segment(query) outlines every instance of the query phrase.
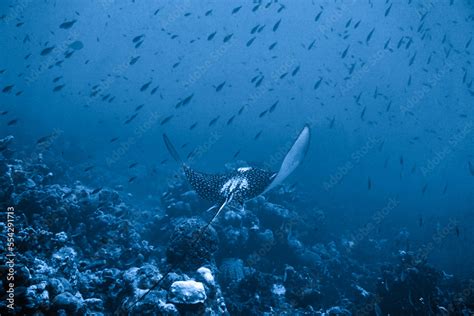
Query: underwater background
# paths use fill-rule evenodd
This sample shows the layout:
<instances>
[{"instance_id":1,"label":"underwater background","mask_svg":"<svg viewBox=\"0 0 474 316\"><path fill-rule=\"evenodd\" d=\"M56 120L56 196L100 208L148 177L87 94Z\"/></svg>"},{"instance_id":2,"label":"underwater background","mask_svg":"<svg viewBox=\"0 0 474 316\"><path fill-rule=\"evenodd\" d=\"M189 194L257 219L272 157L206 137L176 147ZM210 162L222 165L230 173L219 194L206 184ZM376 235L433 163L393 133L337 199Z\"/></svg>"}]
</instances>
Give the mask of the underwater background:
<instances>
[{"instance_id":1,"label":"underwater background","mask_svg":"<svg viewBox=\"0 0 474 316\"><path fill-rule=\"evenodd\" d=\"M0 202L2 207L0 257L0 314L37 315L362 315L474 315L474 81L473 60L474 2L465 0L229 1L49 0L5 0L0 2ZM187 165L206 173L225 173L247 165L275 172L305 124L311 128L311 142L303 162L281 186L246 203L244 207L227 206L205 231L201 231L215 211L205 212L212 204L198 197L167 150L161 136L166 133Z\"/></svg>"}]
</instances>

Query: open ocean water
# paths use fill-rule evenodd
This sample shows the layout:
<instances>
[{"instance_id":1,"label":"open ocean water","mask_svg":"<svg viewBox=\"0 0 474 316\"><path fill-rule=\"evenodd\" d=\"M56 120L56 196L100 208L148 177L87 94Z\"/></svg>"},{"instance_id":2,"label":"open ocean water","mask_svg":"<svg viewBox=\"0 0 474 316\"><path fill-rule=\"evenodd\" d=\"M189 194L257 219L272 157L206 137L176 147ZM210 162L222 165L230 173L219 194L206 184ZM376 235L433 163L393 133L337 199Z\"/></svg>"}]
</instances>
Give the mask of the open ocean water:
<instances>
[{"instance_id":1,"label":"open ocean water","mask_svg":"<svg viewBox=\"0 0 474 316\"><path fill-rule=\"evenodd\" d=\"M474 315L474 1L464 0L147 0L1 0L0 9L0 315L278 315Z\"/></svg>"}]
</instances>

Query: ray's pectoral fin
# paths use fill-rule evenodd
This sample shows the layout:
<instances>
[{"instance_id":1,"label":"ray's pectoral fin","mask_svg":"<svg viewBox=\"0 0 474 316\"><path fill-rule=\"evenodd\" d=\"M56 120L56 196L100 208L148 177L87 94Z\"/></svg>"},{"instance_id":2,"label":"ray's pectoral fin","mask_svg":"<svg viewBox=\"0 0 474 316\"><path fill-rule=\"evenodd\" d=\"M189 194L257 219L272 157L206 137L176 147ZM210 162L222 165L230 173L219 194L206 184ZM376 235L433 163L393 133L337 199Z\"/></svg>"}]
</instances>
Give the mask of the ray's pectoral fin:
<instances>
[{"instance_id":1,"label":"ray's pectoral fin","mask_svg":"<svg viewBox=\"0 0 474 316\"><path fill-rule=\"evenodd\" d=\"M302 162L306 154L309 147L310 139L310 130L307 124L303 129L287 154L284 159L278 172L273 178L273 180L263 193L267 192L283 182Z\"/></svg>"},{"instance_id":2,"label":"ray's pectoral fin","mask_svg":"<svg viewBox=\"0 0 474 316\"><path fill-rule=\"evenodd\" d=\"M167 149L176 162L182 165L183 165L183 162L177 151L170 140L166 134L163 134L163 139Z\"/></svg>"}]
</instances>

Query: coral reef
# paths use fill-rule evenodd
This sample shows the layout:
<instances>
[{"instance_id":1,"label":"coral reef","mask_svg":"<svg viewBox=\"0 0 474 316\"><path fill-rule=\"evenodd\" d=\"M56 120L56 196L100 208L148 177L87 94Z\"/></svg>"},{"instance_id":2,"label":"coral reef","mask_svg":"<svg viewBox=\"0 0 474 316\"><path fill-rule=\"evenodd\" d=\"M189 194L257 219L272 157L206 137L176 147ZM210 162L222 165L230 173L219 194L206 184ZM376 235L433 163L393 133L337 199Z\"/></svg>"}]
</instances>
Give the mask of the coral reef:
<instances>
[{"instance_id":1,"label":"coral reef","mask_svg":"<svg viewBox=\"0 0 474 316\"><path fill-rule=\"evenodd\" d=\"M92 189L78 182L66 184L55 176L54 170L37 160L17 160L5 149L0 157L0 192L2 208L12 205L16 208L15 225L15 313L43 315L105 315L114 314L186 315L193 314L218 315L288 315L430 315L447 313L461 315L472 313L474 304L473 287L448 277L425 262L415 260L413 253L402 251L368 269L348 248L349 241L345 239L323 243L311 240L306 228L319 225L317 217L309 222L291 208L293 195L282 189L271 194L272 203L260 196L247 204L245 209L231 208L225 212L206 230L201 229L212 215L204 213L198 217L196 210L204 210L208 207L182 182L171 183L163 196L158 210L139 210L123 200L122 193L108 188ZM0 286L0 311L3 315L12 311L7 307L8 284L2 279ZM7 224L1 223L0 261L6 263L6 248ZM11 138L0 140L0 146L7 148ZM5 276L10 267L1 265L0 273ZM388 247L383 242L378 247Z\"/></svg>"}]
</instances>

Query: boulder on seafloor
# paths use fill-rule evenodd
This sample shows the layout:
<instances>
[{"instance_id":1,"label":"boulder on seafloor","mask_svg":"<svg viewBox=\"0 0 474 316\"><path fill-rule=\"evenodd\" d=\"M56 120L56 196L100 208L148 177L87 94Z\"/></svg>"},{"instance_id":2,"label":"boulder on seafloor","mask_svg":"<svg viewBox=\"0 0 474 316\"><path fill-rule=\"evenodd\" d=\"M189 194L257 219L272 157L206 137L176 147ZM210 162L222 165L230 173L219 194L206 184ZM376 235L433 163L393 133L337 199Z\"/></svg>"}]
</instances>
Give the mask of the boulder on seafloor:
<instances>
[{"instance_id":1,"label":"boulder on seafloor","mask_svg":"<svg viewBox=\"0 0 474 316\"><path fill-rule=\"evenodd\" d=\"M170 288L169 296L168 300L173 303L180 304L194 304L203 303L207 298L204 287L203 283L192 280L185 281L177 281L172 284Z\"/></svg>"},{"instance_id":2,"label":"boulder on seafloor","mask_svg":"<svg viewBox=\"0 0 474 316\"><path fill-rule=\"evenodd\" d=\"M75 296L69 292L65 292L58 295L53 299L52 304L52 309L57 311L61 309L65 310L68 314L68 315L78 313L80 314L83 311L84 307L84 301L81 297Z\"/></svg>"},{"instance_id":3,"label":"boulder on seafloor","mask_svg":"<svg viewBox=\"0 0 474 316\"><path fill-rule=\"evenodd\" d=\"M192 218L184 220L179 224L176 227L171 236L169 244L166 253L167 259L169 263L188 271L197 269L201 266L210 262L218 248L218 239L217 234L214 229L209 225L206 230L201 228L206 224L201 220Z\"/></svg>"}]
</instances>

